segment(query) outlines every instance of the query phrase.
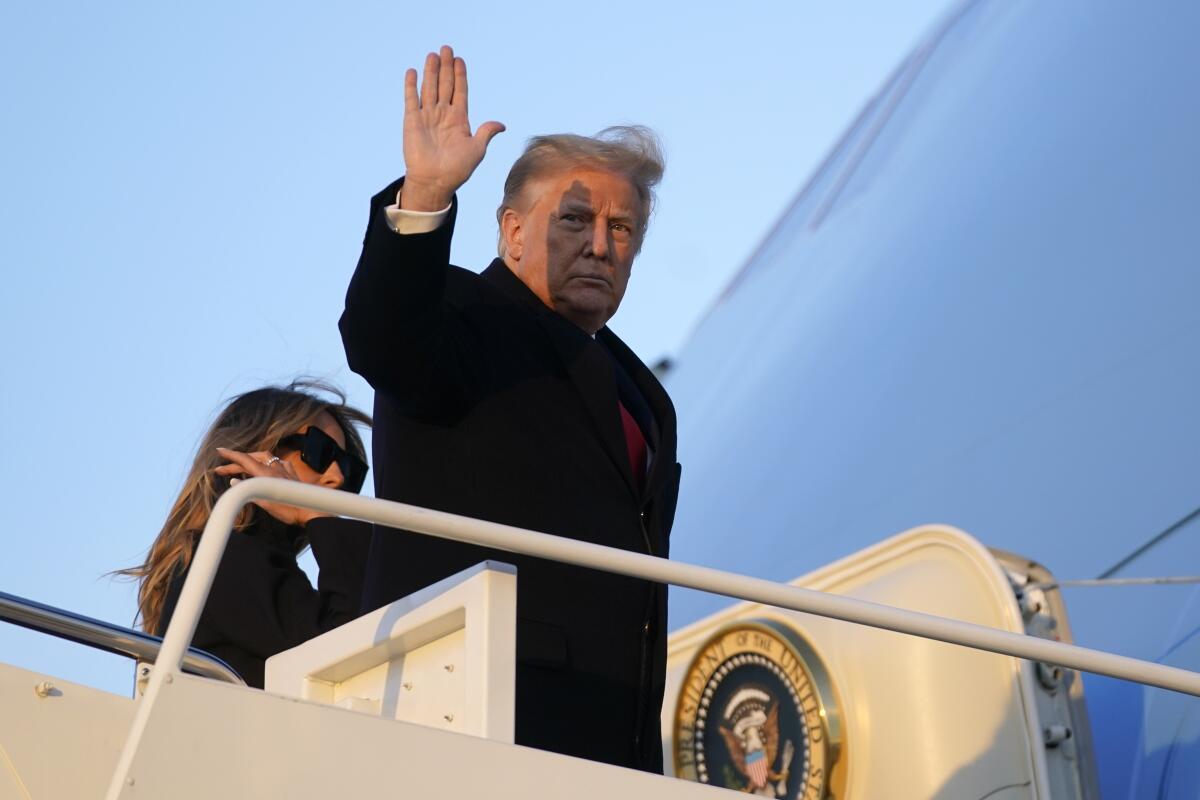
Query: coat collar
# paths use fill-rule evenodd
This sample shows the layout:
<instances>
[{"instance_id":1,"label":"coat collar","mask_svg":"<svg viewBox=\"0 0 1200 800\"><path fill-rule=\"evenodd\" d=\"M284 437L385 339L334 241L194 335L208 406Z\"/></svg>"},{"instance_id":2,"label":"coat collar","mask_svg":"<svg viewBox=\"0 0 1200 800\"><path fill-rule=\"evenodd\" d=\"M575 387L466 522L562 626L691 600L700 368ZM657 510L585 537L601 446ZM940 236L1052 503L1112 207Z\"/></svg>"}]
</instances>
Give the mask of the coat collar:
<instances>
[{"instance_id":1,"label":"coat collar","mask_svg":"<svg viewBox=\"0 0 1200 800\"><path fill-rule=\"evenodd\" d=\"M482 278L512 301L521 305L540 312L555 313L545 306L542 302L508 267L501 258L495 258L481 274Z\"/></svg>"},{"instance_id":2,"label":"coat collar","mask_svg":"<svg viewBox=\"0 0 1200 800\"><path fill-rule=\"evenodd\" d=\"M497 259L482 273L482 277L512 301L529 308L552 343L567 374L577 390L596 428L598 436L606 452L635 496L640 496L641 492L634 484L618 408L618 396L612 365L598 343L581 329L546 306L507 266L501 259Z\"/></svg>"},{"instance_id":3,"label":"coat collar","mask_svg":"<svg viewBox=\"0 0 1200 800\"><path fill-rule=\"evenodd\" d=\"M668 395L651 370L645 366L627 345L606 326L598 332L597 337L627 372L651 410L654 419L655 427L648 438L653 449L653 459L647 476L644 497L649 498L656 497L667 478L672 475L676 461L676 419L673 406Z\"/></svg>"},{"instance_id":4,"label":"coat collar","mask_svg":"<svg viewBox=\"0 0 1200 800\"><path fill-rule=\"evenodd\" d=\"M674 465L675 419L673 409L664 389L634 353L607 327L601 329L594 339L572 323L549 308L513 273L501 259L496 258L480 276L510 300L531 310L552 343L569 377L581 396L606 451L633 494L641 500L654 497ZM647 437L655 452L645 487L635 487L618 406L619 396L610 356L625 369L651 408L657 426Z\"/></svg>"}]
</instances>

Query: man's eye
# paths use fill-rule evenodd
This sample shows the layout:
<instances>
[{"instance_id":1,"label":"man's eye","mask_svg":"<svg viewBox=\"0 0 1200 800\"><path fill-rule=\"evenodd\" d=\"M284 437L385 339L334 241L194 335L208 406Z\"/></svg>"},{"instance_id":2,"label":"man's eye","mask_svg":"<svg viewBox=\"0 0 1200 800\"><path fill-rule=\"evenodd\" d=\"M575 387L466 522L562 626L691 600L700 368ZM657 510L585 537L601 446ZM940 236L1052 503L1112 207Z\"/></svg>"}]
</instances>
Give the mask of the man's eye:
<instances>
[{"instance_id":1,"label":"man's eye","mask_svg":"<svg viewBox=\"0 0 1200 800\"><path fill-rule=\"evenodd\" d=\"M571 214L569 213L560 215L560 220L575 223L582 222L582 218L576 214Z\"/></svg>"}]
</instances>

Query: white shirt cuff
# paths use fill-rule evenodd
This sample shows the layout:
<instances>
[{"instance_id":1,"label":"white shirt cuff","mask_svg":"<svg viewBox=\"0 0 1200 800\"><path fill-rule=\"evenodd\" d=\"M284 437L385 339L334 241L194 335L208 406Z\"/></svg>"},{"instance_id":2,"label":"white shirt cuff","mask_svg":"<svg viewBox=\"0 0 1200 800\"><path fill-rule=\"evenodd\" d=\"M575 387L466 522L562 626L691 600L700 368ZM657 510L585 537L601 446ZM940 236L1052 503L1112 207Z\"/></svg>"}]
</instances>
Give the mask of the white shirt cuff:
<instances>
[{"instance_id":1,"label":"white shirt cuff","mask_svg":"<svg viewBox=\"0 0 1200 800\"><path fill-rule=\"evenodd\" d=\"M440 227L449 213L450 205L439 211L427 212L401 209L399 206L400 192L397 192L396 202L384 208L388 225L395 233L406 235L428 233Z\"/></svg>"}]
</instances>

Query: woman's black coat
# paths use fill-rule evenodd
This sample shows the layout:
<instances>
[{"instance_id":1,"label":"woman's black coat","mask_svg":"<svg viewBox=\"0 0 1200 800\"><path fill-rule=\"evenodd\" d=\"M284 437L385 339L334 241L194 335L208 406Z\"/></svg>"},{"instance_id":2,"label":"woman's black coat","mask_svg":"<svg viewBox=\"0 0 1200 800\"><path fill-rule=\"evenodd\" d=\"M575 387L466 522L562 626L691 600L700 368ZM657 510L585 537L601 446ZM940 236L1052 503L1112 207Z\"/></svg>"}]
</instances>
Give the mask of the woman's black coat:
<instances>
[{"instance_id":1,"label":"woman's black coat","mask_svg":"<svg viewBox=\"0 0 1200 800\"><path fill-rule=\"evenodd\" d=\"M191 645L217 656L234 668L251 687L263 688L265 659L358 617L363 578L371 534L370 524L328 516L314 519L303 528L288 526L256 508L257 519L249 528L231 534ZM307 538L319 567L318 588L314 589L296 559L300 537ZM187 573L179 571L170 584L157 634L163 635L174 611Z\"/></svg>"}]
</instances>

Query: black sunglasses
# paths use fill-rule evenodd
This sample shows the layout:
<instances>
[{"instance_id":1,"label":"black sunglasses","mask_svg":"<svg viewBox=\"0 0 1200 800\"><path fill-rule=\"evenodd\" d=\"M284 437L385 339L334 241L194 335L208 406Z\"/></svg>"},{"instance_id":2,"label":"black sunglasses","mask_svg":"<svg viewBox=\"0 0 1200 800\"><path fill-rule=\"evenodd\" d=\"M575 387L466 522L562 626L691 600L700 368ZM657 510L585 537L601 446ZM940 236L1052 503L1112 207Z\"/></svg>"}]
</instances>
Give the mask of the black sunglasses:
<instances>
[{"instance_id":1,"label":"black sunglasses","mask_svg":"<svg viewBox=\"0 0 1200 800\"><path fill-rule=\"evenodd\" d=\"M368 471L368 466L362 459L339 446L335 440L313 424L302 434L292 434L280 440L278 448L298 451L302 461L319 474L324 473L332 463L337 462L343 477L343 490L358 493L361 489Z\"/></svg>"}]
</instances>

